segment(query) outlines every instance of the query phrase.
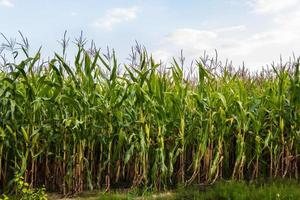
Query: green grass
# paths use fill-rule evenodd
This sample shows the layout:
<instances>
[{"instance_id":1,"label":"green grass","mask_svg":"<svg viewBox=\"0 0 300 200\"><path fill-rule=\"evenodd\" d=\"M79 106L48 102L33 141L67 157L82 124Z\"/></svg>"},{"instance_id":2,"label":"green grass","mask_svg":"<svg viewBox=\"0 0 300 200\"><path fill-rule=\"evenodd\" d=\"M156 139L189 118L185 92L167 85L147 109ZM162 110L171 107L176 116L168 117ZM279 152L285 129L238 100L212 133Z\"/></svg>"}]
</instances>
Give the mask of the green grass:
<instances>
[{"instance_id":1,"label":"green grass","mask_svg":"<svg viewBox=\"0 0 300 200\"><path fill-rule=\"evenodd\" d=\"M123 200L132 199L167 200L178 200L182 199L186 200L190 199L209 200L280 200L296 200L300 199L300 185L298 181L294 180L274 180L270 181L263 181L255 183L248 183L241 181L219 181L214 184L210 186L196 186L182 187L168 192L156 193L147 193L142 196L136 190L124 192L125 191L114 191L109 194L93 192L87 192L80 195L74 198L78 200L116 200L120 199ZM56 199L52 197L51 199Z\"/></svg>"},{"instance_id":2,"label":"green grass","mask_svg":"<svg viewBox=\"0 0 300 200\"><path fill-rule=\"evenodd\" d=\"M211 200L215 199L232 200L271 200L280 199L284 200L291 199L300 199L300 186L298 182L294 181L277 181L265 183L261 183L255 184L256 183L248 184L244 182L227 181L225 182L217 182L216 184L201 191L195 189L179 190L176 197L173 199L196 199Z\"/></svg>"}]
</instances>

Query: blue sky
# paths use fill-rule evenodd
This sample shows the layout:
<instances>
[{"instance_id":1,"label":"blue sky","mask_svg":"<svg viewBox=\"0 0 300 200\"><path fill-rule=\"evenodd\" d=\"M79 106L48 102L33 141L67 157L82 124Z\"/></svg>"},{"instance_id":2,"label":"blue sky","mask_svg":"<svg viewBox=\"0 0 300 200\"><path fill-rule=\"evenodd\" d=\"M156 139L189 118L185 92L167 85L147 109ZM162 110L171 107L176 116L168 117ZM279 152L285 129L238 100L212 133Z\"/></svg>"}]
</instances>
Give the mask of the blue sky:
<instances>
[{"instance_id":1,"label":"blue sky","mask_svg":"<svg viewBox=\"0 0 300 200\"><path fill-rule=\"evenodd\" d=\"M236 66L240 66L243 60L250 69L258 69L263 65L279 60L281 54L285 60L294 53L299 56L300 48L300 0L192 0L188 1L170 0L153 0L149 1L135 0L113 0L109 1L95 0L45 0L41 1L35 0L0 0L0 31L9 37L18 37L18 29L29 39L33 52L42 44L44 55L50 55L55 51L59 51L59 45L57 41L62 38L64 31L68 30L68 35L71 39L79 35L82 30L86 38L95 41L98 47L106 48L107 45L115 49L119 57L124 60L130 52L130 47L137 41L145 46L157 59L168 60L173 56L178 56L182 48L184 55L190 59L201 56L205 50L212 55L217 48L220 60L231 59ZM0 43L4 41L1 37Z\"/></svg>"}]
</instances>

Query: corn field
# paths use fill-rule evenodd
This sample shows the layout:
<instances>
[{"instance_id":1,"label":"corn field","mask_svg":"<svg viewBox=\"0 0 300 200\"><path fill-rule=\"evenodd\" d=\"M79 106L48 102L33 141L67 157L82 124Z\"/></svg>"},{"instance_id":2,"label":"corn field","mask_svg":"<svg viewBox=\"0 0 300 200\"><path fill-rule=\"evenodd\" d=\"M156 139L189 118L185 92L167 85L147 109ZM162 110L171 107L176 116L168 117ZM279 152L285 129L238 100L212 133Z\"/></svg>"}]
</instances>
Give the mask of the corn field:
<instances>
[{"instance_id":1,"label":"corn field","mask_svg":"<svg viewBox=\"0 0 300 200\"><path fill-rule=\"evenodd\" d=\"M299 174L300 126L300 86L299 59L294 58L290 62L273 65L269 69L256 74L248 72L244 67L234 71L228 63L223 64L214 58L204 56L195 61L190 70L187 70L183 57L175 58L169 63L156 62L146 50L138 45L132 50L130 61L126 64L120 65L113 50L104 54L96 48L85 48L85 42L81 40L77 41L77 52L72 62L66 59L66 46L63 42L63 52L46 61L41 58L41 50L31 56L26 47L27 41L23 38L24 43L16 51L8 39L8 45L3 45L1 54L3 59L0 74L0 192L11 191L14 186L13 180L16 175L21 176L33 187L45 186L47 190L69 194L96 189L109 191L113 187L141 187L159 190L170 188L178 184L208 184L220 179L250 180L279 177L298 178ZM6 59L3 52L11 53L12 58Z\"/></svg>"}]
</instances>

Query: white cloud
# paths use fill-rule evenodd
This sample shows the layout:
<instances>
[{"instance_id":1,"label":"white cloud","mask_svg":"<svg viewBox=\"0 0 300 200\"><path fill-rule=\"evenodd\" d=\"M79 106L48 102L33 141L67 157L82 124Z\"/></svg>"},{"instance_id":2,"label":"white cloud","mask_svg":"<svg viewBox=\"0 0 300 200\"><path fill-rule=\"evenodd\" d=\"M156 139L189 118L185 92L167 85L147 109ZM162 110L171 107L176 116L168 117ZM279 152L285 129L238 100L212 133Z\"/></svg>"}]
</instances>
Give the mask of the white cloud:
<instances>
[{"instance_id":1,"label":"white cloud","mask_svg":"<svg viewBox=\"0 0 300 200\"><path fill-rule=\"evenodd\" d=\"M278 62L281 56L286 60L295 53L299 57L300 47L297 41L300 41L300 0L246 0L250 3L252 12L250 14L263 20L254 22L259 25L259 29L254 26L249 26L243 25L224 27L217 27L214 29L201 28L203 29L189 28L182 28L174 30L167 35L156 48L154 52L155 57L169 62L172 56L178 56L181 48L188 62L202 55L204 51L213 56L215 49L218 51L219 57L222 61L228 59L233 61L234 66L241 66L243 60L248 68L252 70L257 70L264 66L273 62Z\"/></svg>"},{"instance_id":2,"label":"white cloud","mask_svg":"<svg viewBox=\"0 0 300 200\"><path fill-rule=\"evenodd\" d=\"M196 49L203 48L210 48L211 46L212 41L216 40L218 36L216 32L212 31L203 30L191 29L187 29L183 28L185 29L178 29L176 30L167 37L167 41L177 46L189 46Z\"/></svg>"},{"instance_id":3,"label":"white cloud","mask_svg":"<svg viewBox=\"0 0 300 200\"><path fill-rule=\"evenodd\" d=\"M298 9L295 9L285 13L275 16L274 21L278 26L281 29L296 30L300 30L300 7L299 5Z\"/></svg>"},{"instance_id":4,"label":"white cloud","mask_svg":"<svg viewBox=\"0 0 300 200\"><path fill-rule=\"evenodd\" d=\"M123 22L131 21L137 17L137 12L141 9L137 6L132 6L134 7L124 8L115 8L108 10L105 16L96 20L93 24L95 27L99 27L108 30L112 30L113 26L114 26Z\"/></svg>"},{"instance_id":5,"label":"white cloud","mask_svg":"<svg viewBox=\"0 0 300 200\"><path fill-rule=\"evenodd\" d=\"M12 8L10 7L14 7L14 5L12 1L13 0L0 0L0 6L8 7Z\"/></svg>"},{"instance_id":6,"label":"white cloud","mask_svg":"<svg viewBox=\"0 0 300 200\"><path fill-rule=\"evenodd\" d=\"M172 54L167 50L159 49L152 52L152 54L153 58L156 60L168 61L172 56Z\"/></svg>"},{"instance_id":7,"label":"white cloud","mask_svg":"<svg viewBox=\"0 0 300 200\"><path fill-rule=\"evenodd\" d=\"M215 49L218 50L219 58L224 61L227 59L232 60L235 66L240 66L244 60L246 65L252 70L256 70L263 66L279 59L280 55L287 56L291 56L293 52L300 51L300 46L295 45L295 41L300 41L300 24L295 28L291 28L289 24L285 21L285 17L290 17L287 15L283 15L279 17L274 22L275 27L260 32L250 33L244 25L220 28L211 30L189 29L177 29L165 37L162 43L154 53L154 57L168 62L172 56L178 56L179 54L178 50L183 49L184 53L188 60L195 59L202 55L204 51L213 56ZM300 19L296 18L293 26L296 26ZM295 17L296 13L293 13L291 17Z\"/></svg>"},{"instance_id":8,"label":"white cloud","mask_svg":"<svg viewBox=\"0 0 300 200\"><path fill-rule=\"evenodd\" d=\"M225 32L240 31L244 31L246 30L246 26L244 25L237 25L238 26L223 27L225 28L216 29L217 32Z\"/></svg>"},{"instance_id":9,"label":"white cloud","mask_svg":"<svg viewBox=\"0 0 300 200\"><path fill-rule=\"evenodd\" d=\"M78 15L78 13L74 11L73 10L70 14L70 16L74 17Z\"/></svg>"},{"instance_id":10,"label":"white cloud","mask_svg":"<svg viewBox=\"0 0 300 200\"><path fill-rule=\"evenodd\" d=\"M188 57L196 58L201 55L205 51L213 53L215 49L222 50L226 50L226 52L237 53L236 48L242 45L236 36L231 33L236 33L245 30L245 26L241 25L242 26L235 26L222 28L211 30L207 30L189 29L185 28L181 29L178 29L167 35L159 49L155 53L156 57L159 55L163 55L162 61L167 59L163 59L168 55L170 56L176 54L173 50L183 49L185 53L190 56Z\"/></svg>"},{"instance_id":11,"label":"white cloud","mask_svg":"<svg viewBox=\"0 0 300 200\"><path fill-rule=\"evenodd\" d=\"M249 0L248 2L252 7L255 12L260 13L272 13L279 12L292 7L300 3L300 0Z\"/></svg>"}]
</instances>

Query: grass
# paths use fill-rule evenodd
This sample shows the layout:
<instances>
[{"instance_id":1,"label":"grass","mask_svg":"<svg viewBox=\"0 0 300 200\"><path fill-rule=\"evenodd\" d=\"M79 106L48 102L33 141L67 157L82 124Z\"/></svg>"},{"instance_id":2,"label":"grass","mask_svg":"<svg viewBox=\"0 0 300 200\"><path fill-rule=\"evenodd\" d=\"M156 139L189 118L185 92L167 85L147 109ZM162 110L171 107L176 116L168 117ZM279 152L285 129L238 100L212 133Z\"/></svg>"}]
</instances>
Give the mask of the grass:
<instances>
[{"instance_id":1,"label":"grass","mask_svg":"<svg viewBox=\"0 0 300 200\"><path fill-rule=\"evenodd\" d=\"M291 199L295 199L295 200L300 198L300 186L298 182L294 181L288 181L273 181L265 183L256 183L248 184L245 182L236 182L234 181L218 182L212 186L205 189L199 192L199 190L182 190L177 193L178 195L173 199L196 199L211 200L215 199L232 200L261 200L261 199L265 200L286 199L284 200Z\"/></svg>"},{"instance_id":2,"label":"grass","mask_svg":"<svg viewBox=\"0 0 300 200\"><path fill-rule=\"evenodd\" d=\"M130 199L140 200L144 199L155 200L177 200L182 199L187 200L191 199L204 200L216 200L214 199L223 200L295 200L300 199L300 185L298 181L294 180L281 180L264 181L260 181L255 183L249 183L241 181L219 181L214 184L210 186L195 186L184 187L178 188L169 192L155 193L150 192L141 196L134 190L125 192L119 190L112 192L108 194L93 192L86 192L73 199L82 200L116 200L121 199L125 200ZM57 196L50 195L50 199L57 199Z\"/></svg>"}]
</instances>

